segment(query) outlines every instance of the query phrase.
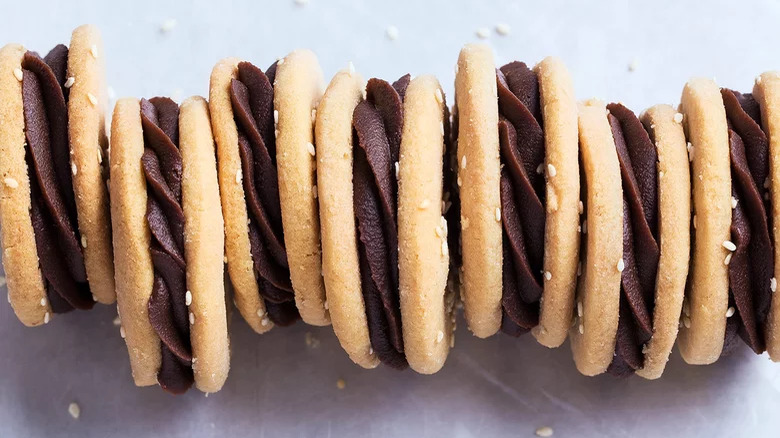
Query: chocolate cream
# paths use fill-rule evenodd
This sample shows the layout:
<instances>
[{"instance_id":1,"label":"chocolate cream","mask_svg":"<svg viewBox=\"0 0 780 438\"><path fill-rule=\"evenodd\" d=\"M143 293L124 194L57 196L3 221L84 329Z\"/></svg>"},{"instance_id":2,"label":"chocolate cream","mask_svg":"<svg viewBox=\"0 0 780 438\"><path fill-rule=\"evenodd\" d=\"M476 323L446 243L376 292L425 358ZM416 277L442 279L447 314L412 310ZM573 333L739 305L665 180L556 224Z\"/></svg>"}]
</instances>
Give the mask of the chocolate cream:
<instances>
[{"instance_id":1,"label":"chocolate cream","mask_svg":"<svg viewBox=\"0 0 780 438\"><path fill-rule=\"evenodd\" d=\"M498 91L499 122L498 127L500 146L501 174L500 182L501 216L503 229L502 310L502 331L513 336L521 336L539 323L539 302L542 296L545 217L545 190L544 169L545 149L538 80L536 74L522 62L512 62L496 70Z\"/></svg>"},{"instance_id":2,"label":"chocolate cream","mask_svg":"<svg viewBox=\"0 0 780 438\"><path fill-rule=\"evenodd\" d=\"M255 273L261 297L264 301L268 317L274 324L282 326L290 325L300 318L294 299L283 234L276 162L274 111L273 101L274 95L273 85L276 71L276 62L265 73L247 61L238 64L238 77L231 80L230 93L235 122L237 127L239 152L242 165L242 181L249 214L249 237Z\"/></svg>"},{"instance_id":3,"label":"chocolate cream","mask_svg":"<svg viewBox=\"0 0 780 438\"><path fill-rule=\"evenodd\" d=\"M72 178L70 159L67 104L69 89L65 86L67 69L68 47L59 44L42 59L37 53L29 51L24 54L21 65L23 70L22 93L26 142L26 160L30 175L31 203L31 219L39 261L44 280L48 301L54 313L62 313L77 309L91 309L95 303L88 285L76 209Z\"/></svg>"},{"instance_id":4,"label":"chocolate cream","mask_svg":"<svg viewBox=\"0 0 780 438\"><path fill-rule=\"evenodd\" d=\"M151 254L154 271L153 290L147 305L150 323L161 340L162 363L158 376L159 385L168 392L179 394L187 391L194 381L192 366L192 348L190 338L189 313L186 302L186 266L184 242L184 230L185 220L182 208L182 157L178 147L179 131L178 127L179 109L178 104L168 98L156 97L149 100L142 99L140 103L144 145L141 163L147 185L147 207L146 218L151 234Z\"/></svg>"}]
</instances>

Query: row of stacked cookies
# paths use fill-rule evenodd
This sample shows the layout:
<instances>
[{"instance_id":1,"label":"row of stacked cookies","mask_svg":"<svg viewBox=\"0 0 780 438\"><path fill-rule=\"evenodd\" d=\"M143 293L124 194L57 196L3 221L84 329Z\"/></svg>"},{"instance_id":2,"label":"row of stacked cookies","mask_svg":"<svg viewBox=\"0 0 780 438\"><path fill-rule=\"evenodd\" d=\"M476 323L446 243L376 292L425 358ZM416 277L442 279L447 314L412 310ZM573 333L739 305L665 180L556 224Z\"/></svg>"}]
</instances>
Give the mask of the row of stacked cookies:
<instances>
[{"instance_id":1,"label":"row of stacked cookies","mask_svg":"<svg viewBox=\"0 0 780 438\"><path fill-rule=\"evenodd\" d=\"M578 105L569 75L561 61L548 57L533 68L516 61L496 69L490 48L466 45L458 59L452 118L439 82L431 76L363 80L350 64L325 87L315 54L297 50L263 70L241 59L224 58L212 70L209 98L191 97L180 105L168 98L119 99L112 114L110 150L105 132L105 83L101 40L94 26L76 28L69 47L59 45L43 58L17 44L0 49L0 227L10 303L24 325L41 325L57 313L117 302L135 383L182 393L193 384L205 393L220 390L229 372L228 295L243 317L258 334L302 320L310 325L331 325L352 361L369 369L381 363L431 374L441 369L454 342L455 301L462 301L469 329L477 336L532 334L543 346L558 347L569 337L578 371L659 378L676 341L687 363L710 364L743 340L756 352L780 360L780 304L772 299L776 284L773 194L780 188L780 166L773 158L780 149L780 74L761 74L751 95L720 88L711 80L693 79L685 86L679 109L658 104L638 116L621 104L590 100Z\"/></svg>"}]
</instances>

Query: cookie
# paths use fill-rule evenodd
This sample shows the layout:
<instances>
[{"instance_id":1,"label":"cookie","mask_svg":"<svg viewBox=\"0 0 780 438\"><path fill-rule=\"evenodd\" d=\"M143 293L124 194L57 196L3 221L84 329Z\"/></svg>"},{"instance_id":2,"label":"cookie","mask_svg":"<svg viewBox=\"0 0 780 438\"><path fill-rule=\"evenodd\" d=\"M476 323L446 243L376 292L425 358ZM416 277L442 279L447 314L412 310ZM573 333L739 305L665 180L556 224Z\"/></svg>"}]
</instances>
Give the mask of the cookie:
<instances>
[{"instance_id":1,"label":"cookie","mask_svg":"<svg viewBox=\"0 0 780 438\"><path fill-rule=\"evenodd\" d=\"M277 125L276 152L284 238L296 304L304 323L321 326L331 324L322 276L322 266L320 242L320 228L317 197L316 170L316 147L314 143L314 120L313 113L323 93L323 83L322 74L316 56L310 50L295 50L277 63L274 91L274 107L278 115Z\"/></svg>"},{"instance_id":2,"label":"cookie","mask_svg":"<svg viewBox=\"0 0 780 438\"><path fill-rule=\"evenodd\" d=\"M691 315L683 315L678 344L683 359L690 364L709 364L719 359L723 348L726 329L729 287L727 258L731 252L723 245L731 239L730 229L732 220L731 189L731 175L727 119L719 87L710 79L695 78L689 81L683 89L680 108L683 114L687 136L693 157L691 174L693 199L694 232L689 284L684 305Z\"/></svg>"},{"instance_id":3,"label":"cookie","mask_svg":"<svg viewBox=\"0 0 780 438\"><path fill-rule=\"evenodd\" d=\"M770 212L774 224L780 223L780 203L776 202L780 197L780 163L776 160L780 153L780 73L775 71L764 73L757 78L752 92L761 107L762 126L769 139L770 181L770 190L772 202L772 208ZM774 361L780 361L780 301L776 298L777 294L773 293L771 305L766 324L766 348L770 358ZM780 275L780 234L773 230L772 235L774 246L774 281L771 286L773 292L776 292L776 280Z\"/></svg>"},{"instance_id":4,"label":"cookie","mask_svg":"<svg viewBox=\"0 0 780 438\"><path fill-rule=\"evenodd\" d=\"M653 312L653 334L644 351L644 366L635 372L642 377L652 379L660 377L664 370L677 336L688 271L690 252L690 229L691 217L690 174L685 135L676 110L669 105L656 105L644 112L640 119L654 141L658 157L658 188L660 249Z\"/></svg>"},{"instance_id":5,"label":"cookie","mask_svg":"<svg viewBox=\"0 0 780 438\"><path fill-rule=\"evenodd\" d=\"M419 76L409 83L404 100L404 120L399 163L398 222L400 300L405 355L410 367L420 373L433 374L443 366L450 348L454 325L454 294L445 290L449 269L448 224L442 212L445 127L446 105L440 85L434 76Z\"/></svg>"},{"instance_id":6,"label":"cookie","mask_svg":"<svg viewBox=\"0 0 780 438\"><path fill-rule=\"evenodd\" d=\"M461 246L462 256L461 297L468 326L475 336L482 338L491 336L500 329L502 318L502 228L500 206L500 165L499 150L496 72L491 49L484 45L468 44L460 52L455 83L456 110L460 121L457 142L458 164L466 160L467 166L458 169L461 209Z\"/></svg>"},{"instance_id":7,"label":"cookie","mask_svg":"<svg viewBox=\"0 0 780 438\"><path fill-rule=\"evenodd\" d=\"M603 102L592 100L579 105L579 137L583 174L584 200L584 218L582 226L581 274L576 294L577 312L570 331L571 346L576 367L582 374L590 376L604 373L612 361L615 349L615 339L618 325L621 275L623 268L623 200L620 169L614 141Z\"/></svg>"},{"instance_id":8,"label":"cookie","mask_svg":"<svg viewBox=\"0 0 780 438\"><path fill-rule=\"evenodd\" d=\"M350 69L336 74L328 86L317 108L316 114L315 135L317 146L317 178L322 244L322 268L333 329L342 347L355 363L365 368L375 368L380 362L370 345L365 305L362 292L353 196L353 137L352 118L355 107L361 101L365 83L359 74Z\"/></svg>"},{"instance_id":9,"label":"cookie","mask_svg":"<svg viewBox=\"0 0 780 438\"><path fill-rule=\"evenodd\" d=\"M577 228L579 224L580 174L578 155L577 104L572 82L568 72L561 60L549 56L534 67L538 79L541 105L544 123L546 174L546 212L544 246L544 265L545 277L543 297L540 303L539 325L531 331L539 343L548 347L558 347L564 342L567 336L574 307L574 298L577 281L577 269L580 238Z\"/></svg>"}]
</instances>

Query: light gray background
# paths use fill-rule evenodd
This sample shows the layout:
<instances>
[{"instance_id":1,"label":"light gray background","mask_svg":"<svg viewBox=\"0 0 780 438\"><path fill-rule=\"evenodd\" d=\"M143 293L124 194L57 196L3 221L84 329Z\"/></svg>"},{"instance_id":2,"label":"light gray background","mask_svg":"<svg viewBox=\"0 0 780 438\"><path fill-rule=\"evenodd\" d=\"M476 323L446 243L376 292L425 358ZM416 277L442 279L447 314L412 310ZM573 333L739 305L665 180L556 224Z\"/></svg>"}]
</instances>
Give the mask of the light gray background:
<instances>
[{"instance_id":1,"label":"light gray background","mask_svg":"<svg viewBox=\"0 0 780 438\"><path fill-rule=\"evenodd\" d=\"M484 341L471 337L461 320L456 346L442 372L430 377L387 369L363 370L349 362L330 329L299 325L256 336L236 314L232 322L233 368L224 390L207 398L196 391L175 398L156 388L133 387L124 343L112 322L116 310L107 306L58 318L43 328L25 329L3 302L0 313L0 437L39 436L119 437L124 436L533 436L537 426L552 426L557 436L769 436L780 427L780 367L743 349L709 367L686 366L675 353L662 380L586 378L576 373L568 345L556 350L543 349L530 336L518 340L500 335ZM622 2L495 1L392 1L374 2L313 0L301 8L291 0L235 3L214 1L172 4L162 1L18 1L5 1L0 22L0 44L15 41L42 52L69 40L71 29L82 23L96 23L103 29L108 67L108 82L118 96L137 96L206 94L211 67L223 56L239 56L264 67L296 47L309 47L317 53L327 78L351 60L364 76L393 79L405 73L434 73L451 92L458 50L464 43L477 40L476 29L486 27L500 63L516 59L534 63L549 54L562 57L573 75L578 97L622 101L637 112L655 103L677 103L683 83L692 75L716 76L721 85L750 91L754 77L762 71L780 68L779 34L780 8L777 2L712 1L700 6L682 1ZM497 23L511 24L511 35L502 38L493 29ZM81 417L75 421L66 410L73 400L81 406ZM170 33L159 32L162 23L172 17L178 24ZM384 33L389 24L399 28L399 38L391 42ZM306 345L307 332L321 343L315 348ZM340 377L347 383L342 391L335 386Z\"/></svg>"}]
</instances>

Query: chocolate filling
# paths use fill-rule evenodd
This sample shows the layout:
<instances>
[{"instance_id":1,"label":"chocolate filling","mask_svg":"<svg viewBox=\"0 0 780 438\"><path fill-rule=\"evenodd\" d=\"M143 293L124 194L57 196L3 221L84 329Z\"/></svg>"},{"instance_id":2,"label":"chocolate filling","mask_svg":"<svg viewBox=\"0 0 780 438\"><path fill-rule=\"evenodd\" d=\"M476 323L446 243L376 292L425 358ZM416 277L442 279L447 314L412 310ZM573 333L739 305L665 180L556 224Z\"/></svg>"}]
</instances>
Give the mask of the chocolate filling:
<instances>
[{"instance_id":1,"label":"chocolate filling","mask_svg":"<svg viewBox=\"0 0 780 438\"><path fill-rule=\"evenodd\" d=\"M753 351L760 355L765 349L764 327L771 303L770 283L773 276L774 259L772 242L769 234L770 220L768 213L771 208L768 192L769 172L769 149L767 137L762 129L759 106L751 94L743 94L727 89L720 89L728 120L732 186L732 208L731 240L737 247L731 255L729 266L729 305L734 311L728 319L723 354L728 354L736 346L737 333Z\"/></svg>"},{"instance_id":2,"label":"chocolate filling","mask_svg":"<svg viewBox=\"0 0 780 438\"><path fill-rule=\"evenodd\" d=\"M621 288L619 318L614 357L608 368L609 373L618 376L629 376L642 367L644 362L642 348L653 334L652 321L657 270L660 253L658 242L657 153L654 144L645 128L633 112L621 104L613 103L607 106L609 111L608 118L617 151L620 167L623 191L623 270L621 274Z\"/></svg>"},{"instance_id":3,"label":"chocolate filling","mask_svg":"<svg viewBox=\"0 0 780 438\"><path fill-rule=\"evenodd\" d=\"M545 217L545 190L544 169L545 149L538 80L536 74L522 62L512 62L496 70L498 92L500 157L502 167L500 182L501 218L503 227L502 312L501 331L513 336L521 336L539 323L539 302L542 296Z\"/></svg>"},{"instance_id":4,"label":"chocolate filling","mask_svg":"<svg viewBox=\"0 0 780 438\"><path fill-rule=\"evenodd\" d=\"M231 80L230 93L235 122L237 127L239 152L242 165L243 184L249 215L249 238L255 273L261 297L264 301L268 317L274 324L282 326L290 325L300 318L294 299L283 234L277 175L274 126L273 87L276 69L276 62L265 73L250 63L242 62L238 64L238 78Z\"/></svg>"},{"instance_id":5,"label":"chocolate filling","mask_svg":"<svg viewBox=\"0 0 780 438\"><path fill-rule=\"evenodd\" d=\"M153 290L148 302L148 311L150 323L161 340L162 361L158 376L158 382L163 389L174 394L185 393L193 383L192 356L188 310L186 302L186 263L184 255L184 228L185 220L182 208L182 159L178 146L178 128L179 106L169 98L156 97L149 100L142 99L140 103L144 148L141 163L146 180L148 193L146 218L151 234L151 254L154 271Z\"/></svg>"},{"instance_id":6,"label":"chocolate filling","mask_svg":"<svg viewBox=\"0 0 780 438\"><path fill-rule=\"evenodd\" d=\"M411 76L407 74L392 84L376 78L369 80L366 87L366 99L360 102L354 110L352 123L354 131L353 160L353 199L357 223L358 249L362 290L364 299L371 345L381 362L399 370L408 366L404 353L401 323L398 266L397 199L398 186L396 167L399 159L403 120L403 100Z\"/></svg>"},{"instance_id":7,"label":"chocolate filling","mask_svg":"<svg viewBox=\"0 0 780 438\"><path fill-rule=\"evenodd\" d=\"M59 44L42 59L37 53L28 51L23 55L22 64L23 72L22 87L23 109L27 144L26 161L30 171L31 207L30 211L38 257L46 288L47 297L53 312L62 313L77 309L91 309L94 303L87 281L74 195L70 161L67 106L68 90L65 86L68 54L68 47Z\"/></svg>"}]
</instances>

